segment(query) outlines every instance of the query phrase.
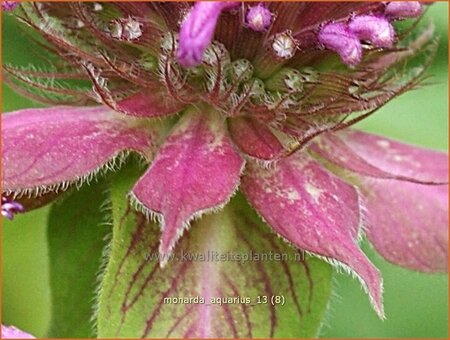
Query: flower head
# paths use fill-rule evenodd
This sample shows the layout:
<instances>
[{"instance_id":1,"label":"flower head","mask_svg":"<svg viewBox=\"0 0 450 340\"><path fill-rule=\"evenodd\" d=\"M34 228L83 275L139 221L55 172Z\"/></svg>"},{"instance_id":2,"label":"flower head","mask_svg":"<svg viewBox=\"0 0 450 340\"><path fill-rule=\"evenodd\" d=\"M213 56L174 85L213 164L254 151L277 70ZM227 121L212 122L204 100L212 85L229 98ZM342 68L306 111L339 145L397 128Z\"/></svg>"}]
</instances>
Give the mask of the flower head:
<instances>
[{"instance_id":1,"label":"flower head","mask_svg":"<svg viewBox=\"0 0 450 340\"><path fill-rule=\"evenodd\" d=\"M246 16L247 24L252 30L257 31L264 31L268 29L272 21L273 15L262 3L255 6L251 6L248 10Z\"/></svg>"},{"instance_id":2,"label":"flower head","mask_svg":"<svg viewBox=\"0 0 450 340\"><path fill-rule=\"evenodd\" d=\"M193 218L222 209L239 189L243 192L256 211L276 233L295 246L320 257L355 274L367 290L377 312L382 316L382 282L379 272L358 246L364 213L368 237L378 251L390 261L413 269L433 272L447 270L447 154L405 145L392 140L350 129L352 125L372 114L383 105L420 82L435 48L431 29L426 29L416 37L395 33L390 20L412 16L412 11L395 9L394 3L271 3L255 5L221 2L173 3L117 3L102 3L100 8L91 3L46 3L41 6L22 4L23 21L42 35L54 56L60 58L61 68L48 73L5 65L6 79L12 87L28 92L31 98L58 105L50 108L21 110L2 116L3 190L16 197L28 193L40 195L83 183L111 166L129 152L139 153L149 166L130 193L130 200L148 216L157 216L162 226L160 253L169 254ZM56 86L59 80L90 82L92 89ZM420 66L408 73L409 62ZM408 207L418 205L422 208L412 211Z\"/></svg>"}]
</instances>

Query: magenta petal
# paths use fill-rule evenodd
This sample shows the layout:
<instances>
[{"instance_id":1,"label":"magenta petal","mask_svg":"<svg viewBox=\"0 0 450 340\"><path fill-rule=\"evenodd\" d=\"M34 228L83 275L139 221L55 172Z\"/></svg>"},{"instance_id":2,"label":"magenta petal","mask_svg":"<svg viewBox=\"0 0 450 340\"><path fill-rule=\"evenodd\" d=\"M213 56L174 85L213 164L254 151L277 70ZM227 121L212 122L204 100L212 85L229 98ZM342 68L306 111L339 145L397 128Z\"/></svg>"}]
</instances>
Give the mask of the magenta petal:
<instances>
[{"instance_id":1,"label":"magenta petal","mask_svg":"<svg viewBox=\"0 0 450 340\"><path fill-rule=\"evenodd\" d=\"M383 317L382 294L382 282L379 272L359 248L357 241L361 222L359 197L355 188L345 183L324 169L305 153L294 155L281 161L274 167L267 169L254 165L248 166L248 174L243 178L241 188L246 195L250 202L268 224L279 234L291 243L302 249L326 258L333 264L339 265L355 274L367 289L374 307L379 315Z\"/></svg>"},{"instance_id":2,"label":"magenta petal","mask_svg":"<svg viewBox=\"0 0 450 340\"><path fill-rule=\"evenodd\" d=\"M228 125L231 137L236 145L246 154L257 159L266 160L270 160L275 158L283 152L283 146L267 126L254 119L247 117L237 117L229 120Z\"/></svg>"},{"instance_id":3,"label":"magenta petal","mask_svg":"<svg viewBox=\"0 0 450 340\"><path fill-rule=\"evenodd\" d=\"M312 146L311 149L323 157L339 166L366 176L382 178L400 179L413 182L426 183L448 183L448 156L446 153L429 150L405 144L383 137L359 131L351 130L335 134L330 134L322 136L319 142Z\"/></svg>"},{"instance_id":4,"label":"magenta petal","mask_svg":"<svg viewBox=\"0 0 450 340\"><path fill-rule=\"evenodd\" d=\"M145 154L149 153L153 138L151 131L143 131L133 126L134 119L123 120L119 114L103 107L85 108L61 106L57 107L38 109L27 109L9 113L2 115L2 183L4 191L18 191L39 189L63 183L67 183L81 179L85 176L93 173L111 159L126 150L134 150Z\"/></svg>"},{"instance_id":5,"label":"magenta petal","mask_svg":"<svg viewBox=\"0 0 450 340\"><path fill-rule=\"evenodd\" d=\"M129 97L118 102L114 105L114 109L122 113L134 116L143 117L160 117L175 114L182 110L185 105L182 103L175 100L171 97L167 96L167 92L157 88L147 88Z\"/></svg>"},{"instance_id":6,"label":"magenta petal","mask_svg":"<svg viewBox=\"0 0 450 340\"><path fill-rule=\"evenodd\" d=\"M10 326L6 326L2 325L1 328L1 338L4 339L33 339L35 338L31 335L16 328L17 327Z\"/></svg>"},{"instance_id":7,"label":"magenta petal","mask_svg":"<svg viewBox=\"0 0 450 340\"><path fill-rule=\"evenodd\" d=\"M193 108L182 117L162 147L149 170L138 182L133 190L134 197L143 205L145 211L157 214L161 219L163 232L159 251L164 254L169 253L182 233L192 219L206 212L217 209L228 201L237 189L244 163L240 155L235 151L229 138L226 134L225 121L213 112L200 112Z\"/></svg>"},{"instance_id":8,"label":"magenta petal","mask_svg":"<svg viewBox=\"0 0 450 340\"><path fill-rule=\"evenodd\" d=\"M423 185L392 180L378 180L368 179L365 183L364 190L366 198L366 218L368 226L367 235L377 251L390 262L412 269L427 272L448 272L448 186L444 185L438 186Z\"/></svg>"}]
</instances>

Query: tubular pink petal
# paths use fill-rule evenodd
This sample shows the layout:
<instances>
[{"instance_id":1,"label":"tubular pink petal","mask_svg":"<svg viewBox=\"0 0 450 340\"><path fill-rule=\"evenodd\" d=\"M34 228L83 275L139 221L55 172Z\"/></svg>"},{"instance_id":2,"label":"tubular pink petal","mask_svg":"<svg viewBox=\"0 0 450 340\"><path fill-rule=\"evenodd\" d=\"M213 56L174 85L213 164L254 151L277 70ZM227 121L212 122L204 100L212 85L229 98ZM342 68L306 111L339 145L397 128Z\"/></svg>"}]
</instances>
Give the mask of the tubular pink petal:
<instances>
[{"instance_id":1,"label":"tubular pink petal","mask_svg":"<svg viewBox=\"0 0 450 340\"><path fill-rule=\"evenodd\" d=\"M224 119L213 112L209 112L209 119L205 112L200 112L195 109L190 109L179 121L162 147L150 168L137 183L132 192L146 213L155 214L160 218L162 226L162 235L160 247L160 252L165 255L171 252L176 242L188 226L190 221L204 213L220 209L231 197L237 189L245 162L234 149L226 132Z\"/></svg>"},{"instance_id":2,"label":"tubular pink petal","mask_svg":"<svg viewBox=\"0 0 450 340\"><path fill-rule=\"evenodd\" d=\"M192 8L181 25L179 37L179 44L177 52L177 59L180 64L185 67L192 67L198 65L202 60L205 51L213 39L214 33L218 19L222 10L236 6L238 3L229 2L207 1L198 1Z\"/></svg>"},{"instance_id":3,"label":"tubular pink petal","mask_svg":"<svg viewBox=\"0 0 450 340\"><path fill-rule=\"evenodd\" d=\"M33 336L25 332L24 332L13 326L6 326L2 325L1 328L1 338L4 339L36 339Z\"/></svg>"},{"instance_id":4,"label":"tubular pink petal","mask_svg":"<svg viewBox=\"0 0 450 340\"><path fill-rule=\"evenodd\" d=\"M388 2L385 8L385 15L394 18L415 18L421 16L423 12L423 6L421 2L415 1L394 1L392 2Z\"/></svg>"},{"instance_id":5,"label":"tubular pink petal","mask_svg":"<svg viewBox=\"0 0 450 340\"><path fill-rule=\"evenodd\" d=\"M358 37L344 24L340 23L329 23L322 27L319 33L318 38L319 42L326 48L338 53L344 63L348 65L356 65L361 61L362 55L362 47Z\"/></svg>"},{"instance_id":6,"label":"tubular pink petal","mask_svg":"<svg viewBox=\"0 0 450 340\"><path fill-rule=\"evenodd\" d=\"M246 21L249 28L255 31L261 32L267 30L271 24L273 15L262 3L255 6L251 6L248 11L246 17Z\"/></svg>"},{"instance_id":7,"label":"tubular pink petal","mask_svg":"<svg viewBox=\"0 0 450 340\"><path fill-rule=\"evenodd\" d=\"M426 272L448 272L448 186L433 186L388 180L365 179L363 185L366 203L367 236L377 251L390 262L411 269Z\"/></svg>"},{"instance_id":8,"label":"tubular pink petal","mask_svg":"<svg viewBox=\"0 0 450 340\"><path fill-rule=\"evenodd\" d=\"M140 152L145 155L149 154L156 132L148 128L137 128L133 119L124 120L121 115L102 107L81 108L77 107L58 106L53 108L31 109L21 110L4 114L2 118L2 189L7 192L37 191L62 184L67 185L95 172L114 157L127 150Z\"/></svg>"},{"instance_id":9,"label":"tubular pink petal","mask_svg":"<svg viewBox=\"0 0 450 340\"><path fill-rule=\"evenodd\" d=\"M361 40L365 40L371 42L374 46L382 48L385 47L387 48L392 47L394 40L395 32L393 27L388 20L382 17L371 15L358 15L353 18L349 23L349 29Z\"/></svg>"},{"instance_id":10,"label":"tubular pink petal","mask_svg":"<svg viewBox=\"0 0 450 340\"><path fill-rule=\"evenodd\" d=\"M296 154L291 157L281 160L275 167L267 169L249 163L247 176L243 178L241 187L250 202L268 224L280 235L295 246L307 251L326 258L333 264L340 265L356 275L367 290L375 309L379 315L383 318L382 293L382 282L379 272L359 248L357 241L359 235L361 219L360 212L360 201L356 189L345 183L324 169L316 162L306 154Z\"/></svg>"}]
</instances>

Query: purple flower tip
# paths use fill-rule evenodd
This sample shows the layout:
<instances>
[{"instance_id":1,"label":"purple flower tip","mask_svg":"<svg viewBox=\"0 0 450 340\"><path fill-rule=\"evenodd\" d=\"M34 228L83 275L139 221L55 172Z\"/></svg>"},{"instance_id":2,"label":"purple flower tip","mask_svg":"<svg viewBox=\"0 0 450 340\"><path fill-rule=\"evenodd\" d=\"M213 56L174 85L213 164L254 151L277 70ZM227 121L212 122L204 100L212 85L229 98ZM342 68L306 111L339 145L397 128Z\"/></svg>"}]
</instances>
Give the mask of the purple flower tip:
<instances>
[{"instance_id":1,"label":"purple flower tip","mask_svg":"<svg viewBox=\"0 0 450 340\"><path fill-rule=\"evenodd\" d=\"M246 18L247 24L252 30L257 31L264 31L268 29L272 21L272 14L263 4L257 4L259 5L250 7L247 13Z\"/></svg>"},{"instance_id":2,"label":"purple flower tip","mask_svg":"<svg viewBox=\"0 0 450 340\"><path fill-rule=\"evenodd\" d=\"M177 52L177 59L180 64L185 67L192 67L197 65L202 61L205 50L211 42L213 38L216 25L219 17L222 10L232 8L240 3L234 2L224 2L202 1L195 4L185 18L181 26L179 37L179 44Z\"/></svg>"},{"instance_id":3,"label":"purple flower tip","mask_svg":"<svg viewBox=\"0 0 450 340\"><path fill-rule=\"evenodd\" d=\"M321 28L318 37L319 42L326 48L338 53L344 63L348 65L356 65L361 61L362 55L362 46L359 39L345 24L339 23L329 23Z\"/></svg>"},{"instance_id":4,"label":"purple flower tip","mask_svg":"<svg viewBox=\"0 0 450 340\"><path fill-rule=\"evenodd\" d=\"M385 18L372 15L362 15L356 16L350 21L348 28L361 40L365 40L371 42L374 46L382 48L382 47L387 48L392 47L394 40L395 32L393 27L387 19Z\"/></svg>"},{"instance_id":5,"label":"purple flower tip","mask_svg":"<svg viewBox=\"0 0 450 340\"><path fill-rule=\"evenodd\" d=\"M15 9L18 5L19 3L15 1L2 1L1 4L2 10L5 11L11 11Z\"/></svg>"},{"instance_id":6,"label":"purple flower tip","mask_svg":"<svg viewBox=\"0 0 450 340\"><path fill-rule=\"evenodd\" d=\"M11 220L13 219L15 214L22 212L24 212L24 210L23 206L19 203L8 199L4 197L2 197L2 213L1 211L2 216Z\"/></svg>"},{"instance_id":7,"label":"purple flower tip","mask_svg":"<svg viewBox=\"0 0 450 340\"><path fill-rule=\"evenodd\" d=\"M415 18L420 16L423 12L423 3L416 1L395 1L393 2L388 2L385 8L385 15L389 17L396 18Z\"/></svg>"}]
</instances>

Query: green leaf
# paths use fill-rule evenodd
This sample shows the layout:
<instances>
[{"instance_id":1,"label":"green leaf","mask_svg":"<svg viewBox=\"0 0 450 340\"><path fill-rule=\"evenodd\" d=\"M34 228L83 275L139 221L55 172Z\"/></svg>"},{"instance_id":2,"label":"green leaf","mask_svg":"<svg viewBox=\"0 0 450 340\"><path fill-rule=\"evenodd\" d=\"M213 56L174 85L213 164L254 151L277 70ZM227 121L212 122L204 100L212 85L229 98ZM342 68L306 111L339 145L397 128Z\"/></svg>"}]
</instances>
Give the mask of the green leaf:
<instances>
[{"instance_id":1,"label":"green leaf","mask_svg":"<svg viewBox=\"0 0 450 340\"><path fill-rule=\"evenodd\" d=\"M206 338L241 337L312 337L316 335L321 324L330 297L331 267L322 261L304 256L281 240L259 219L239 194L222 211L205 216L194 222L189 230L184 234L165 267L161 268L157 258L160 232L157 224L148 221L127 204L126 196L139 174L137 168L128 168L115 179L111 192L113 219L113 237L110 257L100 292L97 320L99 337L105 338L124 337ZM266 260L242 262L243 256L251 256L254 260L256 256L266 256ZM275 253L289 257L289 261L275 260ZM212 299L226 298L228 303L212 304ZM188 298L182 304L176 298ZM274 260L268 260L270 251ZM281 303L271 305L271 300Z\"/></svg>"},{"instance_id":2,"label":"green leaf","mask_svg":"<svg viewBox=\"0 0 450 340\"><path fill-rule=\"evenodd\" d=\"M102 214L101 207L106 200L105 193L106 185L102 182L83 187L81 191L73 191L63 202L54 204L50 210L48 226L48 241L50 265L51 305L51 320L49 332L49 337L71 338L80 337L90 337L95 336L94 325L92 318L94 311L95 294L97 283L97 275L102 259L102 253L106 242L105 239L111 228L105 224L104 211Z\"/></svg>"}]
</instances>

